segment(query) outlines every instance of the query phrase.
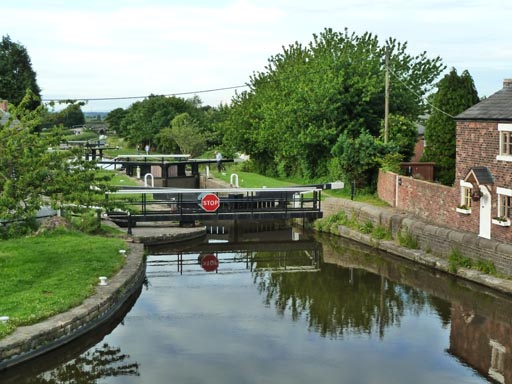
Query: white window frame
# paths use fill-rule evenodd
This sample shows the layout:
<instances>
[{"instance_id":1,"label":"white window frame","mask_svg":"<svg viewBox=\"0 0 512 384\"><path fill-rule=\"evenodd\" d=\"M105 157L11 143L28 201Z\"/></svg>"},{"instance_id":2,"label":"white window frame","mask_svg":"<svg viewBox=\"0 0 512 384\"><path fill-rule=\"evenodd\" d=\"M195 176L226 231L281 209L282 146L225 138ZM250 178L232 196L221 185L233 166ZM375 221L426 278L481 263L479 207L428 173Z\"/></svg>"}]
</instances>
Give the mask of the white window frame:
<instances>
[{"instance_id":1,"label":"white window frame","mask_svg":"<svg viewBox=\"0 0 512 384\"><path fill-rule=\"evenodd\" d=\"M471 199L470 197L471 193L471 189L473 189L473 185L470 183L463 180L460 180L460 205L462 206L466 206L468 211L470 211L466 213L471 213ZM461 208L457 208L457 211L461 213L465 213L467 212L462 212Z\"/></svg>"},{"instance_id":2,"label":"white window frame","mask_svg":"<svg viewBox=\"0 0 512 384\"><path fill-rule=\"evenodd\" d=\"M488 372L490 377L491 377L495 380L500 383L505 383L504 370L504 364L506 356L506 348L502 344L495 340L489 339L489 345L491 348L491 362L490 367Z\"/></svg>"},{"instance_id":3,"label":"white window frame","mask_svg":"<svg viewBox=\"0 0 512 384\"><path fill-rule=\"evenodd\" d=\"M505 208L502 205L502 197L505 196L512 197L512 190L507 188L497 187L496 191L497 195L497 217L504 217L508 219L510 218L511 212L509 212L510 208L511 207ZM503 209L505 209L506 210L504 215L501 214Z\"/></svg>"},{"instance_id":4,"label":"white window frame","mask_svg":"<svg viewBox=\"0 0 512 384\"><path fill-rule=\"evenodd\" d=\"M508 153L504 153L503 149L504 147L504 138L507 137L508 139L508 143L509 147L512 147L512 124L498 123L499 139L499 149L497 157L496 155L496 160L512 162L512 153ZM512 152L512 148L509 150Z\"/></svg>"}]
</instances>

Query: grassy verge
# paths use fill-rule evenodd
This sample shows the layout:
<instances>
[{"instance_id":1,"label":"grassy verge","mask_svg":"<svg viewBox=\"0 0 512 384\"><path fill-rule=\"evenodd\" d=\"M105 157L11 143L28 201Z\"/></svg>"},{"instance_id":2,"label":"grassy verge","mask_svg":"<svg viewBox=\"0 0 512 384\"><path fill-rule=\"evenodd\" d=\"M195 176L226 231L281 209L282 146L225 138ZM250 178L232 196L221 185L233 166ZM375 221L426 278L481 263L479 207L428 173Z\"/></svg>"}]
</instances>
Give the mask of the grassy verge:
<instances>
[{"instance_id":1,"label":"grassy verge","mask_svg":"<svg viewBox=\"0 0 512 384\"><path fill-rule=\"evenodd\" d=\"M1 273L0 286L0 316L10 316L8 323L0 323L0 339L13 331L19 326L33 324L54 315L65 311L80 304L95 291L99 276L112 276L121 268L125 261L123 256L119 254L119 249L127 249L123 239L92 236L64 230L57 230L41 236L27 238L7 240L0 242L0 269Z\"/></svg>"},{"instance_id":2,"label":"grassy verge","mask_svg":"<svg viewBox=\"0 0 512 384\"><path fill-rule=\"evenodd\" d=\"M231 183L231 174L238 174L238 185L242 188L260 188L264 186L269 188L278 187L285 187L311 184L315 184L317 183L296 179L281 179L263 176L259 174L241 171L241 164L236 164L232 165L226 165L226 172L220 173L210 167L210 173L216 178L222 180L227 183ZM362 202L378 206L389 206L387 203L377 197L376 194L372 194L364 192L356 191L354 198L354 201ZM351 199L351 191L349 183L345 183L345 188L340 190L328 190L322 191L322 198L329 196L338 198Z\"/></svg>"}]
</instances>

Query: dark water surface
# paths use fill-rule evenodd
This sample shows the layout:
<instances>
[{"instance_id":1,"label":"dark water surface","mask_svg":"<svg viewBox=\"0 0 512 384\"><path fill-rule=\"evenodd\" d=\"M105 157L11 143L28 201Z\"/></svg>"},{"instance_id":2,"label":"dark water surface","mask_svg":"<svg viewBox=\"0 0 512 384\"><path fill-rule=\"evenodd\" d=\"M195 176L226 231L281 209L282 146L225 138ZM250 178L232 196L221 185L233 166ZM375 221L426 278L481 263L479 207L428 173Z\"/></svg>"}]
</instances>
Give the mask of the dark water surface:
<instances>
[{"instance_id":1,"label":"dark water surface","mask_svg":"<svg viewBox=\"0 0 512 384\"><path fill-rule=\"evenodd\" d=\"M247 235L248 240L217 237L202 245L190 244L179 249L182 260L170 249L153 249L148 259L147 282L133 306L119 324L90 335L71 346L21 368L0 374L0 382L11 383L277 383L462 383L511 382L512 308L508 299L447 276L338 238L322 237L311 239L288 230ZM217 272L206 272L198 260L207 253L218 257L219 265Z\"/></svg>"}]
</instances>

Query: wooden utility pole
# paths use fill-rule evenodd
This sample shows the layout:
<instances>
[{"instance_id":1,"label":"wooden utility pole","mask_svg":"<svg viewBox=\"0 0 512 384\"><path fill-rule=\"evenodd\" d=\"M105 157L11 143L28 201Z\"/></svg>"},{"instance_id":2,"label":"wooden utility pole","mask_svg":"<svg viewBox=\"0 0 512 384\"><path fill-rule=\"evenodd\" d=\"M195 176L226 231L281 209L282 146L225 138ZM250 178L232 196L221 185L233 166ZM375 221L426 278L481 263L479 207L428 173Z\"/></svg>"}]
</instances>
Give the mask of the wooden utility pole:
<instances>
[{"instance_id":1,"label":"wooden utility pole","mask_svg":"<svg viewBox=\"0 0 512 384\"><path fill-rule=\"evenodd\" d=\"M384 143L388 143L388 131L389 109L389 51L387 47L386 49L385 62L385 105L384 128Z\"/></svg>"}]
</instances>

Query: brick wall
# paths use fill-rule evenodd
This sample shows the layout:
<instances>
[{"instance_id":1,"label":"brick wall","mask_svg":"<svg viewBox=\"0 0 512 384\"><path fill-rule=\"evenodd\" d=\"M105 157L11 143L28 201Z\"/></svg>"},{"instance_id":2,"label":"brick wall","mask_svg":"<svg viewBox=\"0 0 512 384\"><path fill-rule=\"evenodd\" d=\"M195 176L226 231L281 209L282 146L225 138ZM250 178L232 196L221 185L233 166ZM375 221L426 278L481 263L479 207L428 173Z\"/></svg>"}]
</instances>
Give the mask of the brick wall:
<instances>
[{"instance_id":1,"label":"brick wall","mask_svg":"<svg viewBox=\"0 0 512 384\"><path fill-rule=\"evenodd\" d=\"M463 214L456 211L457 206L460 202L460 191L459 187L449 187L438 184L398 175L394 173L380 171L378 183L378 196L392 206L400 210L417 217L421 220L444 227L467 231L477 234L479 233L479 204L474 204L471 210L471 214ZM507 238L501 234L507 232L508 228L493 226L492 231L493 238L502 241L507 241ZM398 179L398 184L394 181ZM398 188L398 193L394 192Z\"/></svg>"},{"instance_id":2,"label":"brick wall","mask_svg":"<svg viewBox=\"0 0 512 384\"><path fill-rule=\"evenodd\" d=\"M398 175L394 173L388 172L384 172L381 170L379 170L378 180L377 187L378 196L383 200L389 204L390 206L395 207L396 199L396 187Z\"/></svg>"},{"instance_id":3,"label":"brick wall","mask_svg":"<svg viewBox=\"0 0 512 384\"><path fill-rule=\"evenodd\" d=\"M455 209L459 202L460 196L456 189L433 183L407 177L399 176L397 191L397 202L396 207L416 216L420 217L428 222L444 225L457 221L459 215Z\"/></svg>"}]
</instances>

